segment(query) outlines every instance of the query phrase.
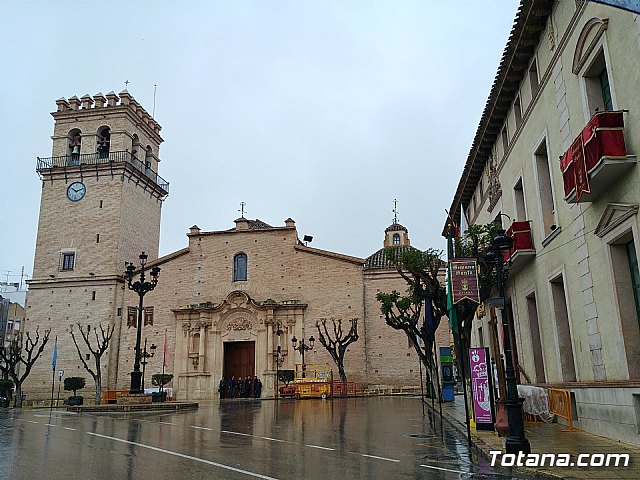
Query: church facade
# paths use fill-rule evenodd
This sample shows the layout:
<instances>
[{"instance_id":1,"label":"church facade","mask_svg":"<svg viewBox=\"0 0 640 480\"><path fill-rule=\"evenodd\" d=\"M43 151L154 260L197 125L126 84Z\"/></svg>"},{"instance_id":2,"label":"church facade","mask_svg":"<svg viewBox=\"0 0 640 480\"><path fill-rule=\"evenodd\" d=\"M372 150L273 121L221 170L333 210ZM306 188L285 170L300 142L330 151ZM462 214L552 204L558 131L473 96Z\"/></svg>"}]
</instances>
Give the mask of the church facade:
<instances>
[{"instance_id":1,"label":"church facade","mask_svg":"<svg viewBox=\"0 0 640 480\"><path fill-rule=\"evenodd\" d=\"M27 301L27 330L51 329L51 338L42 358L51 358L54 336L58 337L58 366L69 376L87 376L71 338L70 330L81 328L91 333L100 324L114 326L113 337L103 359L103 384L109 389L128 389L135 353L138 294L128 289L123 274L128 261L137 264L140 251L149 254L145 269L161 268L157 287L145 295L142 340L160 347L146 365L146 387L152 374L162 371L165 335L167 339L166 372L174 374L173 387L176 398L202 400L217 398L218 381L223 377L256 375L264 382L263 397L274 396L276 369L292 369L303 361L299 351L293 348L292 338L309 340L318 336L317 321L339 319L347 330L351 319L357 318L359 339L349 346L344 360L348 380L368 385L411 386L420 384L418 357L404 333L386 325L375 296L379 291L406 290L405 282L385 259L382 249L363 259L310 247L300 242L294 220L288 217L280 227L242 217L228 230L206 232L194 225L188 230L186 247L158 259L160 211L169 186L157 173L159 161L160 127L127 91L116 93L58 100L53 139L53 157L37 161L43 185L34 270ZM51 380L51 363L40 359L23 388L30 398L47 398ZM305 363L337 369L326 349L318 341L305 354ZM408 230L395 221L385 231L384 246L409 246ZM449 345L448 325L444 319L439 345Z\"/></svg>"}]
</instances>

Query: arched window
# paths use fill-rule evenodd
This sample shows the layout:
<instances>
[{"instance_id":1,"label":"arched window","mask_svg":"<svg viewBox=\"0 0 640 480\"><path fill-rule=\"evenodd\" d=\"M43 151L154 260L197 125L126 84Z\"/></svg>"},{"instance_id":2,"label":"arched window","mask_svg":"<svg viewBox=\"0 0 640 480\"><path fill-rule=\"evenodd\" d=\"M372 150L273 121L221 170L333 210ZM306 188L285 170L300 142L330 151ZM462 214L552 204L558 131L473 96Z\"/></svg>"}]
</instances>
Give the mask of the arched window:
<instances>
[{"instance_id":1,"label":"arched window","mask_svg":"<svg viewBox=\"0 0 640 480\"><path fill-rule=\"evenodd\" d=\"M393 236L393 245L400 245L400 235L397 233L396 232Z\"/></svg>"},{"instance_id":2,"label":"arched window","mask_svg":"<svg viewBox=\"0 0 640 480\"><path fill-rule=\"evenodd\" d=\"M96 153L98 154L98 158L109 158L110 136L110 128L105 126L106 127L99 128L97 138Z\"/></svg>"},{"instance_id":3,"label":"arched window","mask_svg":"<svg viewBox=\"0 0 640 480\"><path fill-rule=\"evenodd\" d=\"M234 268L233 281L247 281L247 255L243 253L240 253L234 256Z\"/></svg>"},{"instance_id":4,"label":"arched window","mask_svg":"<svg viewBox=\"0 0 640 480\"><path fill-rule=\"evenodd\" d=\"M139 138L137 134L134 134L132 140L132 149L131 153L132 157L137 158L139 149L141 148L140 146L140 142Z\"/></svg>"},{"instance_id":5,"label":"arched window","mask_svg":"<svg viewBox=\"0 0 640 480\"><path fill-rule=\"evenodd\" d=\"M68 154L70 158L67 165L79 165L79 162L81 150L81 131L78 129L73 129L69 132L68 137L69 142L68 145Z\"/></svg>"},{"instance_id":6,"label":"arched window","mask_svg":"<svg viewBox=\"0 0 640 480\"><path fill-rule=\"evenodd\" d=\"M151 169L152 165L153 153L152 148L149 144L146 148L145 163L145 173L148 175L150 169Z\"/></svg>"}]
</instances>

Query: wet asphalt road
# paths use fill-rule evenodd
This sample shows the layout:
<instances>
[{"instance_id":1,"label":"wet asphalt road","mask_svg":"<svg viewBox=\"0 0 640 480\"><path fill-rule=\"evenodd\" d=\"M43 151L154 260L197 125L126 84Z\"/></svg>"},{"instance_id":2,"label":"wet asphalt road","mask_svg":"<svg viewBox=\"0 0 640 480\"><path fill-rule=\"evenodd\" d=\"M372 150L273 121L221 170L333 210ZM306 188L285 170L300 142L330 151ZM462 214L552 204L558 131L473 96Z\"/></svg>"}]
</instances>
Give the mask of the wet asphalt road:
<instances>
[{"instance_id":1,"label":"wet asphalt road","mask_svg":"<svg viewBox=\"0 0 640 480\"><path fill-rule=\"evenodd\" d=\"M0 479L205 479L400 479L513 478L504 471L496 472L483 460L469 454L465 439L427 413L423 418L420 399L379 397L324 400L293 400L267 401L239 400L201 404L200 410L182 413L74 414L65 411L0 409Z\"/></svg>"}]
</instances>

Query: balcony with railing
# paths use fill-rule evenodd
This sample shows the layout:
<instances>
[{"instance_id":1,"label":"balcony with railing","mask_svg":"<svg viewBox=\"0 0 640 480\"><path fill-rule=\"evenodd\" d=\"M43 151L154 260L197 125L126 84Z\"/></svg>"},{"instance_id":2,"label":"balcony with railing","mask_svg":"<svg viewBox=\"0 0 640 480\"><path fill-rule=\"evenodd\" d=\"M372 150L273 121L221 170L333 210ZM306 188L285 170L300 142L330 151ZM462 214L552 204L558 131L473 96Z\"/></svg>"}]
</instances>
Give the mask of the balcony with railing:
<instances>
[{"instance_id":1,"label":"balcony with railing","mask_svg":"<svg viewBox=\"0 0 640 480\"><path fill-rule=\"evenodd\" d=\"M568 203L591 202L596 201L600 195L610 189L613 184L624 176L637 162L636 156L627 154L624 135L624 111L607 111L596 113L578 136L564 155L560 158L560 165L563 177L565 199Z\"/></svg>"},{"instance_id":2,"label":"balcony with railing","mask_svg":"<svg viewBox=\"0 0 640 480\"><path fill-rule=\"evenodd\" d=\"M514 239L512 248L503 252L505 262L511 261L511 270L514 271L518 269L535 258L536 252L533 243L533 239L531 229L531 221L513 221L511 225L506 232L506 235Z\"/></svg>"},{"instance_id":3,"label":"balcony with railing","mask_svg":"<svg viewBox=\"0 0 640 480\"><path fill-rule=\"evenodd\" d=\"M113 152L100 152L89 154L70 154L62 156L43 158L38 157L36 170L39 174L70 173L77 171L84 172L88 170L99 172L112 170L116 168L124 168L135 174L141 174L142 179L152 183L159 188L162 197L168 195L169 189L169 183L165 180L153 170L128 151L115 151Z\"/></svg>"}]
</instances>

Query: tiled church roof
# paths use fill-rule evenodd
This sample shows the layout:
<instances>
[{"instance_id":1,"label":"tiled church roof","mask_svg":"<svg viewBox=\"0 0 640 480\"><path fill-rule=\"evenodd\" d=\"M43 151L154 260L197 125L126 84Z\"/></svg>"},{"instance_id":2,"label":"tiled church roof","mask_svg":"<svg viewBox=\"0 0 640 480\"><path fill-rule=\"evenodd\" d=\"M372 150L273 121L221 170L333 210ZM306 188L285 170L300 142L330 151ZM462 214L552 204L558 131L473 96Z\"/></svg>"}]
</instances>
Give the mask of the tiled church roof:
<instances>
[{"instance_id":1,"label":"tiled church roof","mask_svg":"<svg viewBox=\"0 0 640 480\"><path fill-rule=\"evenodd\" d=\"M248 220L249 225L249 229L255 230L264 229L274 228L274 227L258 219L254 219L256 220Z\"/></svg>"},{"instance_id":2,"label":"tiled church roof","mask_svg":"<svg viewBox=\"0 0 640 480\"><path fill-rule=\"evenodd\" d=\"M391 231L403 231L408 232L407 228L402 225L398 223L394 223L385 229L385 233Z\"/></svg>"},{"instance_id":3,"label":"tiled church roof","mask_svg":"<svg viewBox=\"0 0 640 480\"><path fill-rule=\"evenodd\" d=\"M385 249L383 248L368 257L365 261L364 270L377 269L395 269L396 267L389 259L385 254ZM414 248L408 245L393 247L398 254L408 250L415 250Z\"/></svg>"}]
</instances>

